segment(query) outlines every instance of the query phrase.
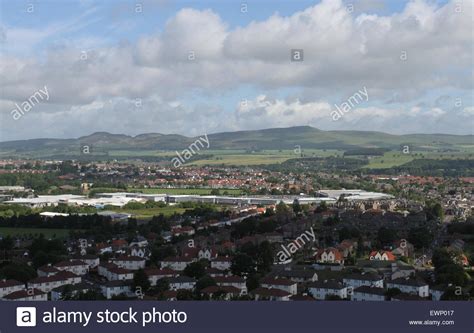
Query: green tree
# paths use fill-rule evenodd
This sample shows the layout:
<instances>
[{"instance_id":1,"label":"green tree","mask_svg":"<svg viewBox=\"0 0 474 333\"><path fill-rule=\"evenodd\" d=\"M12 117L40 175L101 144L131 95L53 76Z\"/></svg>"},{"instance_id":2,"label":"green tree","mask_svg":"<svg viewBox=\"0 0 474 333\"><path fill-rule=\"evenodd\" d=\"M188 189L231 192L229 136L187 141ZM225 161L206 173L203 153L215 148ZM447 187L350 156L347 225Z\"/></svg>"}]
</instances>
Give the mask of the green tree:
<instances>
[{"instance_id":1,"label":"green tree","mask_svg":"<svg viewBox=\"0 0 474 333\"><path fill-rule=\"evenodd\" d=\"M187 265L184 271L184 275L198 279L199 279L204 276L206 272L205 272L207 264L202 260L199 261L190 263L191 264Z\"/></svg>"},{"instance_id":2,"label":"green tree","mask_svg":"<svg viewBox=\"0 0 474 333\"><path fill-rule=\"evenodd\" d=\"M445 220L444 219L444 211L442 205L438 202L429 202L426 204L425 211L428 220L434 220L438 219L441 221Z\"/></svg>"},{"instance_id":3,"label":"green tree","mask_svg":"<svg viewBox=\"0 0 474 333\"><path fill-rule=\"evenodd\" d=\"M14 240L9 236L6 237L0 240L0 250L9 250L13 249L14 244Z\"/></svg>"},{"instance_id":4,"label":"green tree","mask_svg":"<svg viewBox=\"0 0 474 333\"><path fill-rule=\"evenodd\" d=\"M446 248L441 248L435 250L432 257L432 262L435 268L436 269L434 270L439 269L443 266L453 263L453 261L450 254L449 253Z\"/></svg>"},{"instance_id":5,"label":"green tree","mask_svg":"<svg viewBox=\"0 0 474 333\"><path fill-rule=\"evenodd\" d=\"M61 299L64 300L70 300L72 297L72 285L70 284L68 284L64 286L61 293Z\"/></svg>"},{"instance_id":6,"label":"green tree","mask_svg":"<svg viewBox=\"0 0 474 333\"><path fill-rule=\"evenodd\" d=\"M213 286L217 285L215 280L211 277L209 275L205 275L198 280L196 284L196 290L199 292L203 289L210 286Z\"/></svg>"},{"instance_id":7,"label":"green tree","mask_svg":"<svg viewBox=\"0 0 474 333\"><path fill-rule=\"evenodd\" d=\"M467 282L467 277L463 267L459 264L454 261L455 253L451 253L445 248L441 248L434 251L432 258L432 262L434 266L435 276L436 282L439 284L452 284L458 286L464 286Z\"/></svg>"},{"instance_id":8,"label":"green tree","mask_svg":"<svg viewBox=\"0 0 474 333\"><path fill-rule=\"evenodd\" d=\"M192 291L188 290L178 290L177 295L177 300L192 300L194 299L194 295L193 295Z\"/></svg>"},{"instance_id":9,"label":"green tree","mask_svg":"<svg viewBox=\"0 0 474 333\"><path fill-rule=\"evenodd\" d=\"M322 201L316 209L315 211L318 213L320 213L326 211L328 209L326 201Z\"/></svg>"},{"instance_id":10,"label":"green tree","mask_svg":"<svg viewBox=\"0 0 474 333\"><path fill-rule=\"evenodd\" d=\"M27 281L32 279L36 277L37 275L36 271L31 267L25 264L16 263L12 263L7 265L0 269L0 279L13 279L22 282L26 283Z\"/></svg>"},{"instance_id":11,"label":"green tree","mask_svg":"<svg viewBox=\"0 0 474 333\"><path fill-rule=\"evenodd\" d=\"M293 211L295 214L299 214L302 210L301 206L298 200L296 199L294 199L292 206Z\"/></svg>"},{"instance_id":12,"label":"green tree","mask_svg":"<svg viewBox=\"0 0 474 333\"><path fill-rule=\"evenodd\" d=\"M411 228L409 232L408 239L408 241L414 245L414 247L418 249L425 248L429 247L434 238L432 233L428 228L424 227L421 227L417 228Z\"/></svg>"},{"instance_id":13,"label":"green tree","mask_svg":"<svg viewBox=\"0 0 474 333\"><path fill-rule=\"evenodd\" d=\"M78 169L77 166L72 163L72 161L64 161L60 164L59 168L61 176L62 175L74 173L76 173Z\"/></svg>"},{"instance_id":14,"label":"green tree","mask_svg":"<svg viewBox=\"0 0 474 333\"><path fill-rule=\"evenodd\" d=\"M135 290L139 290L138 288L142 288L140 290L145 291L147 291L150 287L150 282L148 278L148 277L143 269L139 269L134 273L133 280L133 289Z\"/></svg>"},{"instance_id":15,"label":"green tree","mask_svg":"<svg viewBox=\"0 0 474 333\"><path fill-rule=\"evenodd\" d=\"M171 257L176 256L177 253L175 248L171 245L166 245L162 246L153 246L151 252L151 261L154 262L160 261L168 257Z\"/></svg>"},{"instance_id":16,"label":"green tree","mask_svg":"<svg viewBox=\"0 0 474 333\"><path fill-rule=\"evenodd\" d=\"M268 241L264 241L258 246L257 263L257 268L259 272L265 272L269 271L274 262L273 251L271 245Z\"/></svg>"},{"instance_id":17,"label":"green tree","mask_svg":"<svg viewBox=\"0 0 474 333\"><path fill-rule=\"evenodd\" d=\"M377 239L381 244L381 245L385 245L393 243L398 237L396 230L383 227L378 230Z\"/></svg>"},{"instance_id":18,"label":"green tree","mask_svg":"<svg viewBox=\"0 0 474 333\"><path fill-rule=\"evenodd\" d=\"M51 262L56 261L57 257L56 257L49 255L43 251L38 251L33 257L32 259L33 267L38 268Z\"/></svg>"},{"instance_id":19,"label":"green tree","mask_svg":"<svg viewBox=\"0 0 474 333\"><path fill-rule=\"evenodd\" d=\"M102 294L95 290L88 290L88 291L84 293L80 292L71 297L70 300L105 300L105 298Z\"/></svg>"},{"instance_id":20,"label":"green tree","mask_svg":"<svg viewBox=\"0 0 474 333\"><path fill-rule=\"evenodd\" d=\"M259 287L260 285L260 276L257 274L253 274L249 276L246 281L246 284L248 291L251 291Z\"/></svg>"},{"instance_id":21,"label":"green tree","mask_svg":"<svg viewBox=\"0 0 474 333\"><path fill-rule=\"evenodd\" d=\"M280 222L285 220L288 219L289 215L289 209L287 205L282 201L280 201L276 206L276 216L277 218Z\"/></svg>"},{"instance_id":22,"label":"green tree","mask_svg":"<svg viewBox=\"0 0 474 333\"><path fill-rule=\"evenodd\" d=\"M467 281L467 277L465 271L461 265L455 263L451 263L440 267L435 270L435 276L437 284L447 284L451 283L458 286L464 286Z\"/></svg>"},{"instance_id":23,"label":"green tree","mask_svg":"<svg viewBox=\"0 0 474 333\"><path fill-rule=\"evenodd\" d=\"M255 263L252 258L248 255L244 253L240 253L238 254L233 257L231 265L231 270L233 274L242 276L243 275L247 275L255 273Z\"/></svg>"},{"instance_id":24,"label":"green tree","mask_svg":"<svg viewBox=\"0 0 474 333\"><path fill-rule=\"evenodd\" d=\"M165 278L162 278L158 280L154 289L157 293L162 293L169 290L170 288L169 280Z\"/></svg>"},{"instance_id":25,"label":"green tree","mask_svg":"<svg viewBox=\"0 0 474 333\"><path fill-rule=\"evenodd\" d=\"M398 295L402 293L400 289L396 288L389 288L385 293L385 297L386 295L387 299L391 299L393 297Z\"/></svg>"},{"instance_id":26,"label":"green tree","mask_svg":"<svg viewBox=\"0 0 474 333\"><path fill-rule=\"evenodd\" d=\"M450 286L452 287L448 287L441 297L441 300L455 300L453 301L459 300L457 301L469 300L469 295L467 294L462 292L462 288L461 288L454 286Z\"/></svg>"}]
</instances>

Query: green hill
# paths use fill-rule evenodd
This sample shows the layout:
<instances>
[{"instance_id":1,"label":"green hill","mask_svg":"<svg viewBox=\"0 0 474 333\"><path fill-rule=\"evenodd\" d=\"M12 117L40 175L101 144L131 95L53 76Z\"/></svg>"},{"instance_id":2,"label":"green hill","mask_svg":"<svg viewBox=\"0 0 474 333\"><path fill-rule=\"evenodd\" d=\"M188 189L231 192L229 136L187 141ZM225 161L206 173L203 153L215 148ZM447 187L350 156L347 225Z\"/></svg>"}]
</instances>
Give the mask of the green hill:
<instances>
[{"instance_id":1,"label":"green hill","mask_svg":"<svg viewBox=\"0 0 474 333\"><path fill-rule=\"evenodd\" d=\"M411 150L424 151L459 151L459 147L474 147L473 135L459 136L455 135L437 134L394 135L380 132L358 131L324 131L308 126L295 127L218 133L208 135L211 150L240 150L244 151L283 150L294 149L296 145L304 149L322 149L346 151L362 148L382 148L388 150L398 150L405 145L409 146ZM199 137L188 137L175 134L163 134L151 133L132 136L102 132L98 132L75 139L37 139L0 142L0 157L73 158L81 155L81 147L87 144L91 149L92 155L107 156L114 152L120 152L120 156L162 156L167 152L185 149Z\"/></svg>"}]
</instances>

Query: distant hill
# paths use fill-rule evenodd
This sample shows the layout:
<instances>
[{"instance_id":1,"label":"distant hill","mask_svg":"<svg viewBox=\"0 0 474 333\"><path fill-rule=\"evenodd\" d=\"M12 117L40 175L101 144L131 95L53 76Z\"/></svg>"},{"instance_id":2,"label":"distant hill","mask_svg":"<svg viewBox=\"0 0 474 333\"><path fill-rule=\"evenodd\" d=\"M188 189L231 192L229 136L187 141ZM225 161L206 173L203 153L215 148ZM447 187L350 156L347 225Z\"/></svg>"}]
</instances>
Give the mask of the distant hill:
<instances>
[{"instance_id":1,"label":"distant hill","mask_svg":"<svg viewBox=\"0 0 474 333\"><path fill-rule=\"evenodd\" d=\"M238 150L265 150L294 149L297 145L304 149L334 149L347 151L362 148L380 148L394 150L399 150L400 146L407 145L412 149L434 148L449 149L458 145L472 145L474 141L473 135L420 134L404 135L393 135L380 132L358 131L324 131L308 126L299 126L297 127L264 129L260 130L228 132L209 134L210 149L215 150L229 149ZM102 132L98 132L75 139L37 139L0 142L0 157L35 156L33 157L75 156L82 146L89 145L95 153L106 153L112 151L166 151L183 150L199 137L190 137L174 134L165 134L151 133L132 136Z\"/></svg>"}]
</instances>

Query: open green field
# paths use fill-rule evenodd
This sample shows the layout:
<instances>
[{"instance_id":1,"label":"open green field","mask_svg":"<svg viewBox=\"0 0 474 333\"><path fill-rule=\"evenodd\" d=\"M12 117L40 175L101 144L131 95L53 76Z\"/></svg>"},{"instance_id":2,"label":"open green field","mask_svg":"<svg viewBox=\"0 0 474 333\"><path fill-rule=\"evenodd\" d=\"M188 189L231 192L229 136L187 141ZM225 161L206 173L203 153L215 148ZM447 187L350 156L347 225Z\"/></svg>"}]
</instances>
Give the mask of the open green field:
<instances>
[{"instance_id":1,"label":"open green field","mask_svg":"<svg viewBox=\"0 0 474 333\"><path fill-rule=\"evenodd\" d=\"M289 159L299 158L303 154L304 157L318 157L339 156L343 154L343 151L338 150L306 149L300 149L296 145L294 150L263 150L255 152L250 152L242 150L208 150L202 151L208 154L214 155L210 158L196 160L185 164L192 165L259 165L281 163Z\"/></svg>"},{"instance_id":2,"label":"open green field","mask_svg":"<svg viewBox=\"0 0 474 333\"><path fill-rule=\"evenodd\" d=\"M465 150L455 151L451 152L449 151L445 152L435 151L415 151L408 154L404 154L401 152L393 152L395 151L386 152L383 156L379 156L373 157L369 160L369 164L364 168L378 169L382 169L389 168L402 165L412 161L416 159L441 159L445 160L466 159L473 159L474 155L469 148Z\"/></svg>"},{"instance_id":3,"label":"open green field","mask_svg":"<svg viewBox=\"0 0 474 333\"><path fill-rule=\"evenodd\" d=\"M3 237L9 236L13 237L18 236L31 235L38 236L42 234L47 238L66 238L69 234L70 230L66 229L56 229L34 228L18 228L4 227L0 227L0 236Z\"/></svg>"},{"instance_id":4,"label":"open green field","mask_svg":"<svg viewBox=\"0 0 474 333\"><path fill-rule=\"evenodd\" d=\"M188 164L191 165L257 165L270 164L281 163L287 160L295 157L295 155L288 155L278 154L274 155L256 154L245 154L243 155L225 155L215 156L210 159L197 160Z\"/></svg>"},{"instance_id":5,"label":"open green field","mask_svg":"<svg viewBox=\"0 0 474 333\"><path fill-rule=\"evenodd\" d=\"M169 156L170 158L177 155L176 154L176 153L172 151L152 150L112 150L108 152L108 155L112 157L132 157L130 158L143 156L156 157L165 157Z\"/></svg>"},{"instance_id":6,"label":"open green field","mask_svg":"<svg viewBox=\"0 0 474 333\"><path fill-rule=\"evenodd\" d=\"M286 160L303 157L318 157L341 156L344 154L344 149L299 149L299 145L295 145L295 149L274 150L270 149L251 152L247 150L237 149L202 149L198 154L213 155L202 159L198 159L184 163L184 166L198 166L209 165L244 166L274 164L285 162ZM459 144L446 147L441 147L434 145L427 145L417 147L424 150L411 151L410 154L403 154L402 151L390 151L381 156L372 157L366 168L388 168L401 165L418 158L439 159L470 159L474 158L474 145ZM170 159L176 156L175 151L155 150L110 150L108 156L115 157L130 157L131 159L142 156L157 157L165 157ZM354 144L358 143L358 138L354 137ZM350 158L357 158L355 155Z\"/></svg>"},{"instance_id":7,"label":"open green field","mask_svg":"<svg viewBox=\"0 0 474 333\"><path fill-rule=\"evenodd\" d=\"M414 156L406 154L406 155L397 152L397 153L392 152L388 152L381 156L373 157L369 160L369 164L364 168L381 169L390 168L396 166L402 165L411 161L414 159Z\"/></svg>"},{"instance_id":8,"label":"open green field","mask_svg":"<svg viewBox=\"0 0 474 333\"><path fill-rule=\"evenodd\" d=\"M185 194L192 195L210 195L212 190L213 189L207 188L147 188L143 189L137 188L128 188L127 190L131 192L138 192L146 194L160 194L187 195ZM227 189L223 188L219 190L222 195L225 191L230 195L239 195L243 192L239 189Z\"/></svg>"}]
</instances>

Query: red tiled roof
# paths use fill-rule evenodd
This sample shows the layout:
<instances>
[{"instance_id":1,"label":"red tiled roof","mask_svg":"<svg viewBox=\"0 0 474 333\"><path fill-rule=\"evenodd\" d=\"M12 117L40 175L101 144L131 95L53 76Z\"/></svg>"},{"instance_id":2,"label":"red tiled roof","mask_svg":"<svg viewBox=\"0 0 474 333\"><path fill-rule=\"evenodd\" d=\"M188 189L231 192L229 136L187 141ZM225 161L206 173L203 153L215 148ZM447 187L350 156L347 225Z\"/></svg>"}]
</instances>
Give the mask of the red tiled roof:
<instances>
[{"instance_id":1,"label":"red tiled roof","mask_svg":"<svg viewBox=\"0 0 474 333\"><path fill-rule=\"evenodd\" d=\"M115 263L109 262L103 262L98 265L101 267L103 267L108 270L112 268L114 268L118 267Z\"/></svg>"},{"instance_id":2,"label":"red tiled roof","mask_svg":"<svg viewBox=\"0 0 474 333\"><path fill-rule=\"evenodd\" d=\"M146 269L145 272L148 276L156 276L177 275L180 274L176 271L169 268L157 269L159 268L148 268L150 269Z\"/></svg>"},{"instance_id":3,"label":"red tiled roof","mask_svg":"<svg viewBox=\"0 0 474 333\"><path fill-rule=\"evenodd\" d=\"M167 290L169 291L164 291L163 294L164 298L167 299L176 298L178 292L174 290Z\"/></svg>"},{"instance_id":4,"label":"red tiled roof","mask_svg":"<svg viewBox=\"0 0 474 333\"><path fill-rule=\"evenodd\" d=\"M37 269L43 272L50 273L54 273L59 272L59 270L53 266L45 265L46 266L42 266Z\"/></svg>"},{"instance_id":5,"label":"red tiled roof","mask_svg":"<svg viewBox=\"0 0 474 333\"><path fill-rule=\"evenodd\" d=\"M241 277L237 276L221 276L223 277L218 276L213 279L217 282L215 283L245 283L245 279Z\"/></svg>"},{"instance_id":6,"label":"red tiled roof","mask_svg":"<svg viewBox=\"0 0 474 333\"><path fill-rule=\"evenodd\" d=\"M194 248L190 247L186 247L186 248L182 250L182 256L187 257L197 257L199 252L199 249L195 247Z\"/></svg>"},{"instance_id":7,"label":"red tiled roof","mask_svg":"<svg viewBox=\"0 0 474 333\"><path fill-rule=\"evenodd\" d=\"M286 286L290 286L296 284L296 282L287 279L279 278L276 279L272 278L266 278L261 281L261 284L275 285Z\"/></svg>"},{"instance_id":8,"label":"red tiled roof","mask_svg":"<svg viewBox=\"0 0 474 333\"><path fill-rule=\"evenodd\" d=\"M33 289L16 291L5 296L3 297L6 299L11 299L11 300L29 297L32 296L42 295L45 294L45 293L38 289L34 288Z\"/></svg>"},{"instance_id":9,"label":"red tiled roof","mask_svg":"<svg viewBox=\"0 0 474 333\"><path fill-rule=\"evenodd\" d=\"M0 289L2 288L6 288L10 287L23 285L24 287L24 283L23 283L16 280L10 279L8 280L0 280Z\"/></svg>"},{"instance_id":10,"label":"red tiled roof","mask_svg":"<svg viewBox=\"0 0 474 333\"><path fill-rule=\"evenodd\" d=\"M235 294L240 294L241 292L241 290L233 286L210 286L205 288L200 292L207 294L212 294L217 292L222 291L226 293Z\"/></svg>"},{"instance_id":11,"label":"red tiled roof","mask_svg":"<svg viewBox=\"0 0 474 333\"><path fill-rule=\"evenodd\" d=\"M117 246L127 245L128 244L126 240L120 239L116 239L118 240L112 240L112 245Z\"/></svg>"},{"instance_id":12,"label":"red tiled roof","mask_svg":"<svg viewBox=\"0 0 474 333\"><path fill-rule=\"evenodd\" d=\"M349 240L343 240L339 245L340 247L345 248L349 248L353 246L353 242Z\"/></svg>"},{"instance_id":13,"label":"red tiled roof","mask_svg":"<svg viewBox=\"0 0 474 333\"><path fill-rule=\"evenodd\" d=\"M129 270L124 268L118 267L114 267L107 270L110 272L116 274L130 274L132 271Z\"/></svg>"},{"instance_id":14,"label":"red tiled roof","mask_svg":"<svg viewBox=\"0 0 474 333\"><path fill-rule=\"evenodd\" d=\"M65 267L76 266L80 266L87 265L87 264L80 260L71 260L67 261L62 261L53 265L56 267Z\"/></svg>"},{"instance_id":15,"label":"red tiled roof","mask_svg":"<svg viewBox=\"0 0 474 333\"><path fill-rule=\"evenodd\" d=\"M374 257L377 253L381 253L379 254L382 255L385 253L386 253L388 260L389 260L391 261L396 260L396 258L391 251L373 251L370 253L370 257Z\"/></svg>"},{"instance_id":16,"label":"red tiled roof","mask_svg":"<svg viewBox=\"0 0 474 333\"><path fill-rule=\"evenodd\" d=\"M267 297L281 297L290 296L291 294L287 292L280 289L272 288L264 288L260 287L252 291L252 294Z\"/></svg>"},{"instance_id":17,"label":"red tiled roof","mask_svg":"<svg viewBox=\"0 0 474 333\"><path fill-rule=\"evenodd\" d=\"M168 257L164 259L163 258L162 262L189 262L193 261L193 258L187 257Z\"/></svg>"},{"instance_id":18,"label":"red tiled roof","mask_svg":"<svg viewBox=\"0 0 474 333\"><path fill-rule=\"evenodd\" d=\"M141 257L137 256L121 256L113 260L116 261L144 261L145 259Z\"/></svg>"},{"instance_id":19,"label":"red tiled roof","mask_svg":"<svg viewBox=\"0 0 474 333\"><path fill-rule=\"evenodd\" d=\"M49 282L62 281L64 281L70 278L75 278L79 276L67 271L61 271L56 274L52 276L46 277L38 277L28 281L28 284L41 284Z\"/></svg>"},{"instance_id":20,"label":"red tiled roof","mask_svg":"<svg viewBox=\"0 0 474 333\"><path fill-rule=\"evenodd\" d=\"M329 253L333 252L336 261L342 261L344 257L343 256L342 254L338 249L334 248L329 248L325 249L319 249L316 254L316 258L320 260L321 256L324 252Z\"/></svg>"}]
</instances>

